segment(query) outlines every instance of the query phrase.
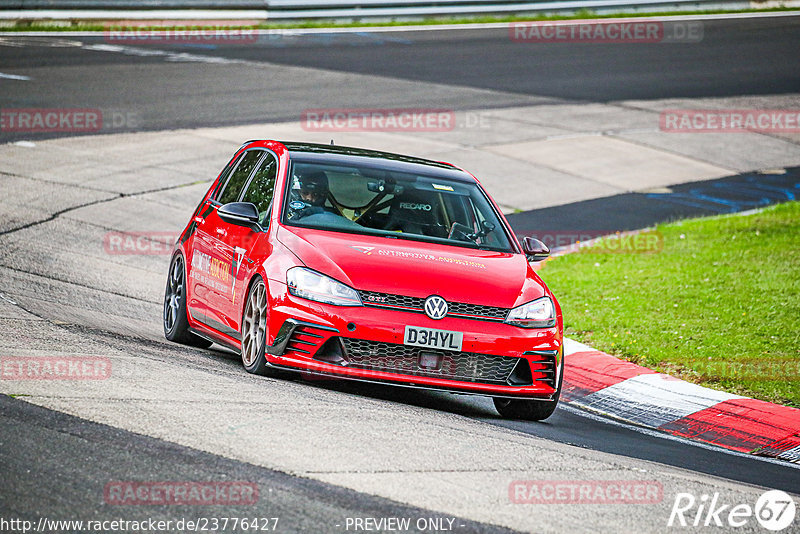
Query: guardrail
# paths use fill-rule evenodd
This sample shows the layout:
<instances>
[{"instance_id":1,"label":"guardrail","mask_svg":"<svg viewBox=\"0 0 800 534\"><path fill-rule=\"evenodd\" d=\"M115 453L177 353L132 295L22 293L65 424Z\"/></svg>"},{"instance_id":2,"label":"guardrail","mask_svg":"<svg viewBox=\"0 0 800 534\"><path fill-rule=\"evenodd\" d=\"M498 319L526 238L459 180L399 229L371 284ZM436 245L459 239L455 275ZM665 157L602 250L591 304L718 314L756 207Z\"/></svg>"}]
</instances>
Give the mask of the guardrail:
<instances>
[{"instance_id":1,"label":"guardrail","mask_svg":"<svg viewBox=\"0 0 800 534\"><path fill-rule=\"evenodd\" d=\"M390 18L414 18L436 16L503 15L591 10L598 13L665 10L744 9L751 7L750 0L463 0L138 0L0 0L0 19L60 19L99 20L172 18L179 17L183 20L218 18L250 18L274 20L323 18L340 19Z\"/></svg>"},{"instance_id":2,"label":"guardrail","mask_svg":"<svg viewBox=\"0 0 800 534\"><path fill-rule=\"evenodd\" d=\"M28 10L35 9L60 10L79 9L93 10L102 9L129 9L133 10L138 9L266 9L270 3L266 0L132 0L0 0L0 9Z\"/></svg>"},{"instance_id":3,"label":"guardrail","mask_svg":"<svg viewBox=\"0 0 800 534\"><path fill-rule=\"evenodd\" d=\"M314 0L270 0L269 19L325 18L412 17L528 14L532 13L571 12L582 10L591 10L598 13L611 12L630 12L646 10L695 10L709 9L710 3L696 0L570 0L510 2L504 1L465 2L461 0L436 0L436 2L411 0L359 0L356 6L352 3L346 5L340 0L324 1ZM718 6L724 5L726 9L742 9L751 7L749 2L721 2L717 1L712 4ZM283 4L278 8L277 1Z\"/></svg>"}]
</instances>

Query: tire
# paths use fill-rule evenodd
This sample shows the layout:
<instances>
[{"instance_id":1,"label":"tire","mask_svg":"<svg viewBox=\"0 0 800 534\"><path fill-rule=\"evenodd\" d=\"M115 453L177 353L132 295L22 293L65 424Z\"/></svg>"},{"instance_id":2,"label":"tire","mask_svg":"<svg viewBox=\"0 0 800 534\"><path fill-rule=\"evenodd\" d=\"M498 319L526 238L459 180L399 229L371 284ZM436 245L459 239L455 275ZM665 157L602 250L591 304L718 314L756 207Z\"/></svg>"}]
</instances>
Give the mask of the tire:
<instances>
[{"instance_id":1,"label":"tire","mask_svg":"<svg viewBox=\"0 0 800 534\"><path fill-rule=\"evenodd\" d=\"M563 354L560 367L559 380L555 395L551 401L519 399L493 398L494 405L499 414L503 417L508 419L512 419L536 421L543 421L553 414L557 406L561 391L563 381L564 359Z\"/></svg>"},{"instance_id":2,"label":"tire","mask_svg":"<svg viewBox=\"0 0 800 534\"><path fill-rule=\"evenodd\" d=\"M243 314L241 332L241 355L243 366L248 373L276 378L282 378L289 377L288 373L275 369L268 365L265 354L266 346L266 336L269 313L267 303L266 287L262 278L257 275L250 286Z\"/></svg>"},{"instance_id":3,"label":"tire","mask_svg":"<svg viewBox=\"0 0 800 534\"><path fill-rule=\"evenodd\" d=\"M165 292L163 313L162 317L165 337L171 341L200 348L209 348L213 343L190 332L187 316L186 301L186 272L184 260L182 254L177 254L173 257L169 270Z\"/></svg>"}]
</instances>

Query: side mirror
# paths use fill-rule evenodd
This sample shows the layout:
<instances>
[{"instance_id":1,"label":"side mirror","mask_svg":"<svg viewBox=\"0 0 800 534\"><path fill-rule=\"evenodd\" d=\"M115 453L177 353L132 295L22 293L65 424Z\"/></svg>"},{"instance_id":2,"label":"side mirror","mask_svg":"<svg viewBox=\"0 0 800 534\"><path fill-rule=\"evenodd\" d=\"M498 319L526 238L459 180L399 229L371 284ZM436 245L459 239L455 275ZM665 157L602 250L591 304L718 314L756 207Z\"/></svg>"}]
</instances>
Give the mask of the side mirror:
<instances>
[{"instance_id":1,"label":"side mirror","mask_svg":"<svg viewBox=\"0 0 800 534\"><path fill-rule=\"evenodd\" d=\"M540 240L530 237L525 237L523 240L522 247L528 261L532 261L537 262L546 259L550 254L550 249Z\"/></svg>"},{"instance_id":2,"label":"side mirror","mask_svg":"<svg viewBox=\"0 0 800 534\"><path fill-rule=\"evenodd\" d=\"M248 202L232 202L219 207L217 212L220 218L224 221L232 224L249 227L254 227L258 228L259 214L257 207L253 204Z\"/></svg>"}]
</instances>

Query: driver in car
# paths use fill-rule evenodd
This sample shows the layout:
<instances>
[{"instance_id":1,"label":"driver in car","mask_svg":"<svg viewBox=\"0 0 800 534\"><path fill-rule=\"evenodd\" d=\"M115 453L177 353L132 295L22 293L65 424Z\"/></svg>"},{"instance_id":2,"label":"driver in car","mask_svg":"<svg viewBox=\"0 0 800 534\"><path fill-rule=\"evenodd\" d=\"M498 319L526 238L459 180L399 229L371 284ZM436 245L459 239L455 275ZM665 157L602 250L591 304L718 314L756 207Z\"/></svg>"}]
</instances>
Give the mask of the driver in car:
<instances>
[{"instance_id":1,"label":"driver in car","mask_svg":"<svg viewBox=\"0 0 800 534\"><path fill-rule=\"evenodd\" d=\"M324 205L329 193L329 184L327 176L324 171L317 171L297 176L300 183L300 198L302 202L296 201L290 204L292 210L291 219L298 219L312 215L326 212Z\"/></svg>"},{"instance_id":2,"label":"driver in car","mask_svg":"<svg viewBox=\"0 0 800 534\"><path fill-rule=\"evenodd\" d=\"M300 193L303 201L313 206L322 208L328 195L329 189L328 178L324 171L319 171L300 178Z\"/></svg>"}]
</instances>

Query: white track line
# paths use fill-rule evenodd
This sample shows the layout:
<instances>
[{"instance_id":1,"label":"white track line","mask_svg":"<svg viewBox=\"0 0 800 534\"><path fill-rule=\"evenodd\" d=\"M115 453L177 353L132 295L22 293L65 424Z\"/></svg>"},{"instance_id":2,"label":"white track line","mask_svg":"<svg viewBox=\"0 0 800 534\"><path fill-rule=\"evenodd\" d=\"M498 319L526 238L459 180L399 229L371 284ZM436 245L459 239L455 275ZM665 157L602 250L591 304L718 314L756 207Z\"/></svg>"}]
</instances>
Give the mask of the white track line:
<instances>
[{"instance_id":1,"label":"white track line","mask_svg":"<svg viewBox=\"0 0 800 534\"><path fill-rule=\"evenodd\" d=\"M31 78L27 76L19 75L8 74L0 72L0 78L3 79L17 80L26 81L30 80Z\"/></svg>"}]
</instances>

